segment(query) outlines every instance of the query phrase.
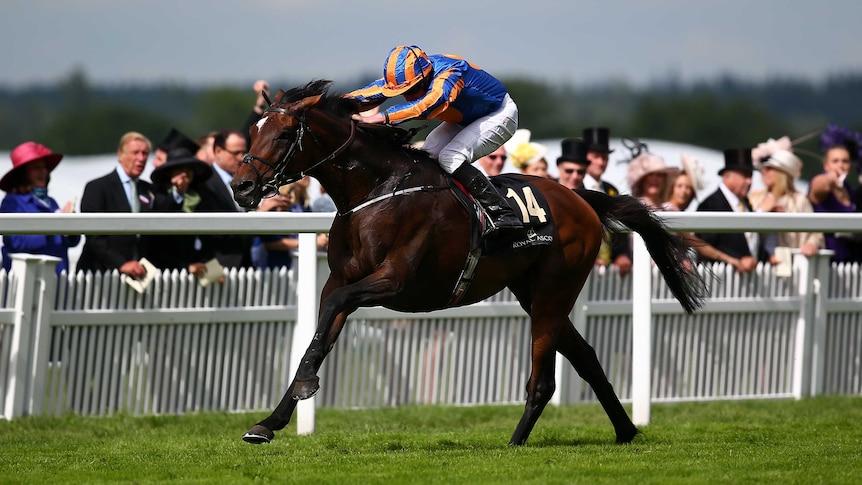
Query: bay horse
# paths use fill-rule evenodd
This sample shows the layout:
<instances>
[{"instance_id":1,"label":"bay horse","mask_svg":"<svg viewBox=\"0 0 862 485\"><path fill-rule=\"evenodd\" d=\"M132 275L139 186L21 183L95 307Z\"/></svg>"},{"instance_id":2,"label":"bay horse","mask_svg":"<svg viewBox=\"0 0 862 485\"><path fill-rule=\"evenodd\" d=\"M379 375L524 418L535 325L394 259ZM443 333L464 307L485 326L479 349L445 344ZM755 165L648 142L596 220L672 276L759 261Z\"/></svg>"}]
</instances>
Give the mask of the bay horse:
<instances>
[{"instance_id":1,"label":"bay horse","mask_svg":"<svg viewBox=\"0 0 862 485\"><path fill-rule=\"evenodd\" d=\"M452 297L471 250L471 213L457 198L450 179L427 153L407 145L414 133L386 125L357 124L350 116L359 110L358 102L328 93L330 81L318 80L285 92L280 90L259 121L250 128L251 146L231 184L237 203L250 208L280 187L307 175L315 177L331 196L338 212L331 227L328 260L331 273L321 292L317 329L290 386L274 411L244 434L243 439L251 443L267 443L288 424L298 400L311 397L319 390L318 370L336 342L348 316L359 307L380 306L403 312L427 312L481 301L508 287L531 319L531 371L526 387L526 406L509 444L523 446L555 389L555 352L560 352L592 388L613 425L618 443L630 443L638 432L617 397L592 348L578 332L568 316L596 260L605 229L621 233L627 227L642 236L651 255L677 300L689 314L702 305L706 287L703 277L686 265L688 246L679 236L669 232L658 217L632 196L611 197L596 191L573 191L552 180L513 174L500 175L528 183L546 199L554 225L551 244L525 247L514 252L482 254L475 263L471 281L455 304Z\"/></svg>"}]
</instances>

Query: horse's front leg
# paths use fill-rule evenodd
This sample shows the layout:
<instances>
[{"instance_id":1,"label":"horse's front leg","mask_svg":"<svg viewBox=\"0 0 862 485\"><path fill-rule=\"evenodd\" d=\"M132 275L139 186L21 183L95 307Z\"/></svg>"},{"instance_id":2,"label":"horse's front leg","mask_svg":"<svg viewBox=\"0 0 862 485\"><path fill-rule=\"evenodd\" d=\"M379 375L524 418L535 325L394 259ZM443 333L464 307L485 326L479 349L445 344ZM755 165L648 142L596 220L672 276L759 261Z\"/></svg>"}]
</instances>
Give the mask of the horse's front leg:
<instances>
[{"instance_id":1,"label":"horse's front leg","mask_svg":"<svg viewBox=\"0 0 862 485\"><path fill-rule=\"evenodd\" d=\"M372 306L383 299L394 294L400 286L394 270L390 264L383 263L376 272L354 283L334 289L327 297L321 299L318 326L311 343L301 361L294 380L293 391L293 399L306 399L313 396L319 389L319 380L317 373L325 357L334 346L346 320L346 316L360 306ZM345 318L335 318L343 315Z\"/></svg>"}]
</instances>

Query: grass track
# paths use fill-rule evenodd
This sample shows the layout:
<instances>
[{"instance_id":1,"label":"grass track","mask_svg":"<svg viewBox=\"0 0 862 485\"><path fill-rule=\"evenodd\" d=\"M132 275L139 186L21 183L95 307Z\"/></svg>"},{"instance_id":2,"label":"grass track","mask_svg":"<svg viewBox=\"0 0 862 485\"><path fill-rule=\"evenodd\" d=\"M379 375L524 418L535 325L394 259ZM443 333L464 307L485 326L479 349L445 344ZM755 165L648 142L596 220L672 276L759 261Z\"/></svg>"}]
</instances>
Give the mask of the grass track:
<instances>
[{"instance_id":1,"label":"grass track","mask_svg":"<svg viewBox=\"0 0 862 485\"><path fill-rule=\"evenodd\" d=\"M632 445L615 446L611 426L599 405L580 405L546 409L526 447L506 447L522 408L513 406L451 407L411 407L365 411L319 410L316 434L296 437L293 425L278 433L274 443L254 447L239 440L242 433L263 415L212 414L155 417L63 418L25 418L10 422L0 421L0 483L357 483L524 483L547 484L580 483L686 483L862 483L862 397L823 397L803 400L727 402L654 405L651 423Z\"/></svg>"}]
</instances>

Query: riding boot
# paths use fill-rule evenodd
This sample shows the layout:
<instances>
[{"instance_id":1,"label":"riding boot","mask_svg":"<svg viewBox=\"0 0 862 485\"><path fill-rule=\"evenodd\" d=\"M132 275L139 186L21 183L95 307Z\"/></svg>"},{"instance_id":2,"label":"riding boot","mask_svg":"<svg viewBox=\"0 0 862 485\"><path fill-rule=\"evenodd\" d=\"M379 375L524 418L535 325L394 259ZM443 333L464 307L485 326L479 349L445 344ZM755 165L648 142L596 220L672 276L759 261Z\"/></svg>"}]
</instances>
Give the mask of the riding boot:
<instances>
[{"instance_id":1,"label":"riding boot","mask_svg":"<svg viewBox=\"0 0 862 485\"><path fill-rule=\"evenodd\" d=\"M521 221L514 213L503 197L490 182L487 177L471 164L465 161L452 174L453 178L462 184L476 200L488 216L490 223L483 234L488 235L503 230L519 229L523 227Z\"/></svg>"}]
</instances>

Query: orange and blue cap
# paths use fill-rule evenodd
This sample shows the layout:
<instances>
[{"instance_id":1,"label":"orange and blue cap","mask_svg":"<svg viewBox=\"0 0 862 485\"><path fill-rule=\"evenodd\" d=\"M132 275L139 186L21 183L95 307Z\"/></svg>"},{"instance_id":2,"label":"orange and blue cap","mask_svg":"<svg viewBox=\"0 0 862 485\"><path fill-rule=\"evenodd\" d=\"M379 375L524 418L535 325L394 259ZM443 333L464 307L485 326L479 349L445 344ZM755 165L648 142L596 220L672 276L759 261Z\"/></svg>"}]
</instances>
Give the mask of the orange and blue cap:
<instances>
[{"instance_id":1,"label":"orange and blue cap","mask_svg":"<svg viewBox=\"0 0 862 485\"><path fill-rule=\"evenodd\" d=\"M384 64L384 79L385 83L381 90L384 95L388 97L396 96L404 93L430 75L432 71L432 65L427 55L417 46L400 45L393 48L390 52Z\"/></svg>"}]
</instances>

